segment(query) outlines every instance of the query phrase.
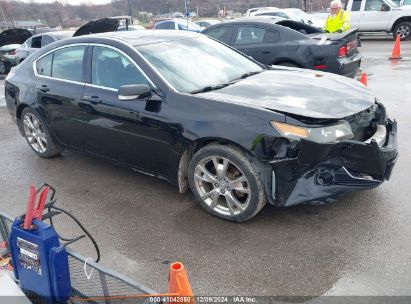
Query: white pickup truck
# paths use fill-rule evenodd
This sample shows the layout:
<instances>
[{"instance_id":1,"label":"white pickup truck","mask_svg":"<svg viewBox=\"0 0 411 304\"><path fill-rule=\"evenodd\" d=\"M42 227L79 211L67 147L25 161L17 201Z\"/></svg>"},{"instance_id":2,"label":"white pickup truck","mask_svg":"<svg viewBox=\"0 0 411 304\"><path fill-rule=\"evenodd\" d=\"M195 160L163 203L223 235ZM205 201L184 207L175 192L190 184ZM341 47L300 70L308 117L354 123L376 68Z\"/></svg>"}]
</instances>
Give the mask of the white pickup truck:
<instances>
[{"instance_id":1,"label":"white pickup truck","mask_svg":"<svg viewBox=\"0 0 411 304\"><path fill-rule=\"evenodd\" d=\"M351 12L351 28L358 28L359 32L388 32L393 34L395 36L400 35L401 40L407 40L411 38L411 6L397 6L392 0L346 0L345 10Z\"/></svg>"}]
</instances>

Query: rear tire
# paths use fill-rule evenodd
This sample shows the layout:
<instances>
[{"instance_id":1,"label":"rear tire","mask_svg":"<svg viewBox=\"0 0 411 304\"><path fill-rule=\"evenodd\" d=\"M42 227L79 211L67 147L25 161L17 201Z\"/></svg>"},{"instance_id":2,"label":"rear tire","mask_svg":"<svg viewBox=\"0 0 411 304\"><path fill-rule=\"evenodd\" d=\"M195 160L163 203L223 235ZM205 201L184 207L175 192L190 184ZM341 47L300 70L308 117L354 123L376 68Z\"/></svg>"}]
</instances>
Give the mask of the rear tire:
<instances>
[{"instance_id":1,"label":"rear tire","mask_svg":"<svg viewBox=\"0 0 411 304\"><path fill-rule=\"evenodd\" d=\"M263 207L267 201L263 185L258 174L252 165L249 159L240 149L228 145L210 144L199 150L190 161L188 174L190 187L196 198L207 212L223 219L235 222L244 222L254 217Z\"/></svg>"},{"instance_id":2,"label":"rear tire","mask_svg":"<svg viewBox=\"0 0 411 304\"><path fill-rule=\"evenodd\" d=\"M398 34L399 36L400 34L400 38L402 41L409 40L411 37L411 23L409 22L401 22L395 26L393 32L394 40Z\"/></svg>"},{"instance_id":3,"label":"rear tire","mask_svg":"<svg viewBox=\"0 0 411 304\"><path fill-rule=\"evenodd\" d=\"M56 156L60 154L64 149L51 134L46 124L39 114L34 110L28 107L23 109L21 116L21 119L19 120L20 128L23 132L26 139L29 145L38 156L45 158L51 158Z\"/></svg>"}]
</instances>

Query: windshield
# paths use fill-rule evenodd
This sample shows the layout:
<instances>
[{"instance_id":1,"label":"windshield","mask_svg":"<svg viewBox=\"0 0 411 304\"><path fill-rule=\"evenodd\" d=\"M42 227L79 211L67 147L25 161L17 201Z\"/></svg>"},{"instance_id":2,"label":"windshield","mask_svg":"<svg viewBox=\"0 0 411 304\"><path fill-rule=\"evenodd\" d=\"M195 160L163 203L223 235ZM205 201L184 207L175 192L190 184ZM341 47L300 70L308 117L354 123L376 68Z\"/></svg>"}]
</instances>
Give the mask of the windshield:
<instances>
[{"instance_id":1,"label":"windshield","mask_svg":"<svg viewBox=\"0 0 411 304\"><path fill-rule=\"evenodd\" d=\"M390 0L385 0L386 3L394 7L398 7L398 5L394 2Z\"/></svg>"},{"instance_id":2,"label":"windshield","mask_svg":"<svg viewBox=\"0 0 411 304\"><path fill-rule=\"evenodd\" d=\"M177 22L179 26L180 29L187 29L187 23L188 25L188 29L195 30L201 30L201 28L196 24L190 21L182 20Z\"/></svg>"},{"instance_id":3,"label":"windshield","mask_svg":"<svg viewBox=\"0 0 411 304\"><path fill-rule=\"evenodd\" d=\"M306 21L312 19L312 16L300 10L289 10L286 12L292 16L294 20L301 21L301 20Z\"/></svg>"},{"instance_id":4,"label":"windshield","mask_svg":"<svg viewBox=\"0 0 411 304\"><path fill-rule=\"evenodd\" d=\"M171 41L141 46L136 48L174 88L180 92L194 92L208 86L215 86L229 82L245 74L264 71L262 67L244 56L218 42L204 36L196 38L191 38L175 41Z\"/></svg>"}]
</instances>

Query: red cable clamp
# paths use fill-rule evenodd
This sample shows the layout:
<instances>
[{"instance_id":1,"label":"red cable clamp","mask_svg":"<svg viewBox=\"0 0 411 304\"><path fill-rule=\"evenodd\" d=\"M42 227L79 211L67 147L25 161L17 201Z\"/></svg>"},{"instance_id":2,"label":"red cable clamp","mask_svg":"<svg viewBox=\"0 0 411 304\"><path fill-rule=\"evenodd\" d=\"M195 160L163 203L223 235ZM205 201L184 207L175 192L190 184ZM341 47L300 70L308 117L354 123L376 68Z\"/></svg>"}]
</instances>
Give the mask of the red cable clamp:
<instances>
[{"instance_id":1,"label":"red cable clamp","mask_svg":"<svg viewBox=\"0 0 411 304\"><path fill-rule=\"evenodd\" d=\"M36 219L40 221L42 220L42 215L45 205L49 189L49 186L45 186L43 190L41 190L39 197L38 203L36 208L35 204L38 192L35 187L31 184L30 188L28 201L26 214L25 215L23 227L25 229L30 229L33 219Z\"/></svg>"}]
</instances>

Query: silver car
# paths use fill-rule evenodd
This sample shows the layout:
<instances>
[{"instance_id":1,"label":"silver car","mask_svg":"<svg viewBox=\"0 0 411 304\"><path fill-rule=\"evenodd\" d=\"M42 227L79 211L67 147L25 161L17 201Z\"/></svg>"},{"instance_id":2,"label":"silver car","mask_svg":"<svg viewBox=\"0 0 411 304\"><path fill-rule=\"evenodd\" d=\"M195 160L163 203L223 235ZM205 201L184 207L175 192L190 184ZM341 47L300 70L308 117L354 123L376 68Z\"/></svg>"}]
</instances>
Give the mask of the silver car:
<instances>
[{"instance_id":1,"label":"silver car","mask_svg":"<svg viewBox=\"0 0 411 304\"><path fill-rule=\"evenodd\" d=\"M26 40L16 51L16 55L17 63L21 63L26 58L37 50L45 46L46 45L56 41L72 37L75 31L56 31L54 32L48 32L35 35Z\"/></svg>"}]
</instances>

